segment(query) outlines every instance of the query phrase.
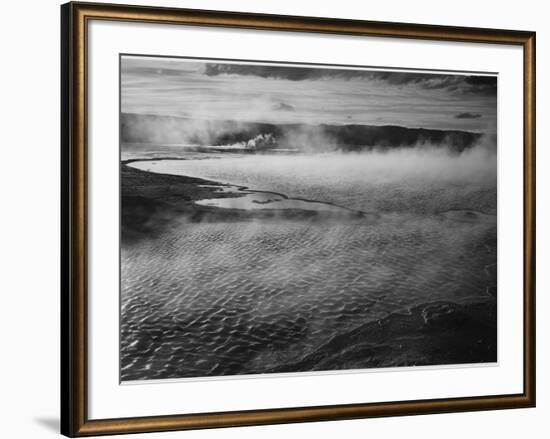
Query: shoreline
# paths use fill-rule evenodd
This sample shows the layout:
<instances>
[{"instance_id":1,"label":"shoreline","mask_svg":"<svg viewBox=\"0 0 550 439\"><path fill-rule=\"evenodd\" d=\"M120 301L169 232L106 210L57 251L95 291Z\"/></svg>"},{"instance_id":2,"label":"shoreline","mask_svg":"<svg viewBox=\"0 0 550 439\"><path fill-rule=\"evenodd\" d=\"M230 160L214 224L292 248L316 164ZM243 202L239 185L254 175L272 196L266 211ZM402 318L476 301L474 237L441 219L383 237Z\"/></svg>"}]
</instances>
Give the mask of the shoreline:
<instances>
[{"instance_id":1,"label":"shoreline","mask_svg":"<svg viewBox=\"0 0 550 439\"><path fill-rule=\"evenodd\" d=\"M453 365L497 362L497 310L495 297L486 297L474 302L463 304L447 301L437 301L415 305L410 309L410 313L395 312L374 322L368 322L345 333L336 335L329 341L294 363L274 368L265 373L362 369L392 367Z\"/></svg>"},{"instance_id":2,"label":"shoreline","mask_svg":"<svg viewBox=\"0 0 550 439\"><path fill-rule=\"evenodd\" d=\"M328 201L321 201L298 197L291 197L283 193L271 191L251 189L250 187L232 183L215 181L217 182L208 183L210 184L223 187L227 187L231 186L236 188L240 191L249 193L266 194L278 196L286 200L294 200L309 203L316 203L323 204L341 209L346 210L360 217L367 215L375 215L377 214L354 209ZM183 158L164 157L159 159L154 158L148 159L131 159L121 162L126 166L133 162L138 162L172 160L194 160ZM160 173L148 171L142 171L160 175L171 175L175 176L177 175ZM218 198L234 198L230 196L225 197L215 197ZM195 178L193 177L189 177L183 176L187 178ZM229 194L232 192L224 192Z\"/></svg>"},{"instance_id":3,"label":"shoreline","mask_svg":"<svg viewBox=\"0 0 550 439\"><path fill-rule=\"evenodd\" d=\"M356 220L360 219L377 218L377 214L371 214L330 203L298 198L293 198L283 194L267 191L257 191L241 185L231 185L215 181L199 178L150 172L128 166L129 163L138 161L187 160L182 158L165 157L161 158L133 159L120 161L121 199L121 239L123 243L129 243L135 240L157 235L166 227L175 222L225 222L279 219L303 221L311 221ZM239 198L237 193L216 190L229 186L233 186L250 193L272 194L288 200L325 204L341 209L341 212L297 209L249 209L223 208L194 203L206 199Z\"/></svg>"}]
</instances>

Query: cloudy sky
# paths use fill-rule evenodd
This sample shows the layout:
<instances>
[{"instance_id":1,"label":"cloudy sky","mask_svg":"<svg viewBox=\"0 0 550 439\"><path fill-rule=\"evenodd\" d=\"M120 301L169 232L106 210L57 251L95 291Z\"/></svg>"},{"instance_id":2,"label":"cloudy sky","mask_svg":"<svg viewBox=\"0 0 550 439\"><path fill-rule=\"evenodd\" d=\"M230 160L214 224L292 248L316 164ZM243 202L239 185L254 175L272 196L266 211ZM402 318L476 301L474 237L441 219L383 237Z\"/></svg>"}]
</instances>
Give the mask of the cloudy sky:
<instances>
[{"instance_id":1,"label":"cloudy sky","mask_svg":"<svg viewBox=\"0 0 550 439\"><path fill-rule=\"evenodd\" d=\"M411 127L481 131L495 130L496 122L496 96L497 82L496 77L360 70L256 64L203 62L182 59L137 57L123 56L121 63L121 106L123 112L146 114L176 115L195 119L253 121L275 123L304 123L392 125Z\"/></svg>"}]
</instances>

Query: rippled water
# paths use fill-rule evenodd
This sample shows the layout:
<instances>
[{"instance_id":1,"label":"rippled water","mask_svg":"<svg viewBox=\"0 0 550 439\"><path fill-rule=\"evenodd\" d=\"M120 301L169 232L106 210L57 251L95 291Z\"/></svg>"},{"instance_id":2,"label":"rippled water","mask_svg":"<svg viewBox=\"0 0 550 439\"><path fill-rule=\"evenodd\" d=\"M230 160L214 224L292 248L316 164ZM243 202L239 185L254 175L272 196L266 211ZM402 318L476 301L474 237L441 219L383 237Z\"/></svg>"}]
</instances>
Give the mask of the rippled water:
<instances>
[{"instance_id":1,"label":"rippled water","mask_svg":"<svg viewBox=\"0 0 550 439\"><path fill-rule=\"evenodd\" d=\"M212 376L268 372L285 364L295 363L333 338L369 321L374 321L394 312L407 312L413 305L440 300L466 302L487 296L488 285L495 283L496 243L496 181L486 175L424 176L419 174L407 180L386 175L386 179L363 176L353 168L347 174L326 172L321 175L316 167L297 169L292 166L274 166L269 157L254 158L249 165L234 158L157 162L153 171L193 176L316 200L332 202L349 208L376 211L379 215L377 220L350 218L323 223L277 219L220 223L192 223L181 221L157 238L144 240L123 247L121 253L122 299L122 380ZM152 170L151 162L135 162L133 166Z\"/></svg>"}]
</instances>

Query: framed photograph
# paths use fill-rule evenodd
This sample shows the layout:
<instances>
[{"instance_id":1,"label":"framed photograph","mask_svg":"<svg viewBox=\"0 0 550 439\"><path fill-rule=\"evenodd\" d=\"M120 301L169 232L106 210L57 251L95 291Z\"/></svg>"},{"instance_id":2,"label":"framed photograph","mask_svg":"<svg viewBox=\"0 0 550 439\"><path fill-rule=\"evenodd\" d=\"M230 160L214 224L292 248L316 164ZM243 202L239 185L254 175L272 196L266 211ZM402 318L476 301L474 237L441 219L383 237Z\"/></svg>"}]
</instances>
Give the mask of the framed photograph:
<instances>
[{"instance_id":1,"label":"framed photograph","mask_svg":"<svg viewBox=\"0 0 550 439\"><path fill-rule=\"evenodd\" d=\"M62 340L62 434L80 436L527 407L535 406L535 36L534 32L453 27L83 3L62 5Z\"/></svg>"}]
</instances>

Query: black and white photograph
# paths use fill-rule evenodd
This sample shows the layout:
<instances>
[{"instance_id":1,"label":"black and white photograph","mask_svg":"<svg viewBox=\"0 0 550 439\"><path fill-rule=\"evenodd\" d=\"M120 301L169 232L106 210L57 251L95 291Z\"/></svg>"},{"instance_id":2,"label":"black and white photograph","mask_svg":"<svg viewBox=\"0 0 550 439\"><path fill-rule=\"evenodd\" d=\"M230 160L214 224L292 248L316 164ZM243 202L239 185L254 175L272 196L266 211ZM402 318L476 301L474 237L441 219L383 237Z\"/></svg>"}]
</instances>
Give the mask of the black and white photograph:
<instances>
[{"instance_id":1,"label":"black and white photograph","mask_svg":"<svg viewBox=\"0 0 550 439\"><path fill-rule=\"evenodd\" d=\"M550 187L550 143L550 88L544 78L550 70L550 29L545 2L484 2L467 0L451 7L437 0L376 2L340 1L251 0L31 0L7 3L3 10L2 127L2 293L2 438L44 439L132 435L130 439L475 439L488 433L496 439L538 439L548 428L550 413L549 345L550 321L544 311L550 308L550 199L545 188Z\"/></svg>"},{"instance_id":2,"label":"black and white photograph","mask_svg":"<svg viewBox=\"0 0 550 439\"><path fill-rule=\"evenodd\" d=\"M120 58L120 381L204 378L265 374L320 373L426 366L443 367L497 363L497 75L483 72L413 71L371 66L312 65L238 60L180 58L123 54Z\"/></svg>"}]
</instances>

